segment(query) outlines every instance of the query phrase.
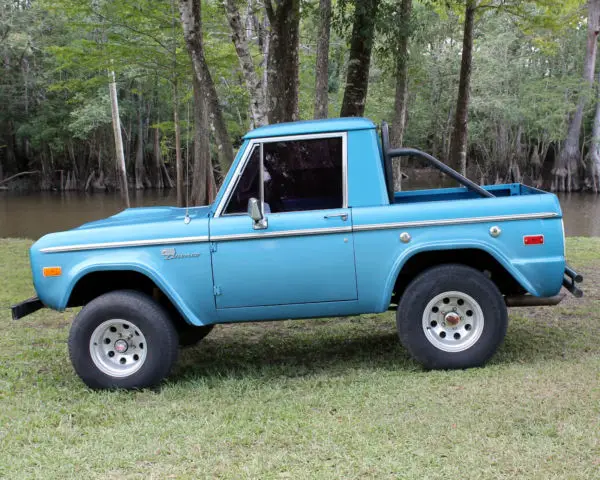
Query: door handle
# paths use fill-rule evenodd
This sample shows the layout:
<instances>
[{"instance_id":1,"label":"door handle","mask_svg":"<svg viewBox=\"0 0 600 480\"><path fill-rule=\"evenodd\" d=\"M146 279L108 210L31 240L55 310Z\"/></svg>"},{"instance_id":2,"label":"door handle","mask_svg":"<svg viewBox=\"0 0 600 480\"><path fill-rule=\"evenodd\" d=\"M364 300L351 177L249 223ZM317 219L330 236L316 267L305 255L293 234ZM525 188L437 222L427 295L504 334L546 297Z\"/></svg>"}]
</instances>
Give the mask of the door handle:
<instances>
[{"instance_id":1,"label":"door handle","mask_svg":"<svg viewBox=\"0 0 600 480\"><path fill-rule=\"evenodd\" d=\"M342 221L347 221L348 217L348 214L346 213L340 213L336 214L332 214L326 215L323 217L326 219L334 218L338 218L338 217L342 219Z\"/></svg>"}]
</instances>

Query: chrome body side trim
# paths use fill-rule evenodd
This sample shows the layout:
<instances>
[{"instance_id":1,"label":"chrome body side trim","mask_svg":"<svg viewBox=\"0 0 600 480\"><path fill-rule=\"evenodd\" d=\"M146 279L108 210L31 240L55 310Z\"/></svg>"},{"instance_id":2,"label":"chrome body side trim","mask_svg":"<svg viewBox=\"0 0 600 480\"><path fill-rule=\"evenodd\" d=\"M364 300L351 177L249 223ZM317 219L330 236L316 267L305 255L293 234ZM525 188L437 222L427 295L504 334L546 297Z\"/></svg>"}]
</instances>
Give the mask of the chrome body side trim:
<instances>
[{"instance_id":1,"label":"chrome body side trim","mask_svg":"<svg viewBox=\"0 0 600 480\"><path fill-rule=\"evenodd\" d=\"M267 238L273 238L297 236L304 236L321 235L341 233L351 233L353 229L349 226L345 227L339 227L319 228L309 229L287 230L271 232L257 233L248 233L212 236L210 240L213 242L223 241L244 240Z\"/></svg>"},{"instance_id":2,"label":"chrome body side trim","mask_svg":"<svg viewBox=\"0 0 600 480\"><path fill-rule=\"evenodd\" d=\"M40 252L45 253L57 253L90 250L116 248L135 247L177 244L196 243L209 242L209 236L197 236L195 237L184 237L166 238L143 240L124 241L116 242L95 243L50 247L40 249Z\"/></svg>"},{"instance_id":3,"label":"chrome body side trim","mask_svg":"<svg viewBox=\"0 0 600 480\"><path fill-rule=\"evenodd\" d=\"M214 219L224 215L223 211L226 207L232 194L238 183L243 173L255 146L267 143L303 140L310 140L326 138L342 138L342 164L343 186L343 203L342 208L348 208L348 181L347 174L348 170L347 137L347 132L331 132L329 133L299 135L275 137L256 138L251 140L243 154L243 156L238 164L234 173L215 211Z\"/></svg>"},{"instance_id":4,"label":"chrome body side trim","mask_svg":"<svg viewBox=\"0 0 600 480\"><path fill-rule=\"evenodd\" d=\"M377 224L353 225L353 231L365 231L413 227L414 228L422 227L454 225L493 222L541 219L557 218L559 214L552 212L541 212L543 213L520 214L464 218L444 219L404 222L385 223Z\"/></svg>"},{"instance_id":5,"label":"chrome body side trim","mask_svg":"<svg viewBox=\"0 0 600 480\"><path fill-rule=\"evenodd\" d=\"M541 212L543 213L522 214L465 218L445 219L360 225L336 227L290 230L256 233L252 232L248 233L213 236L210 241L223 241L300 236L319 235L389 229L414 227L412 228L493 222L557 218L559 214L552 212ZM181 237L126 241L83 244L41 248L40 253L55 253L102 249L149 246L208 242L209 236L197 236L193 237Z\"/></svg>"}]
</instances>

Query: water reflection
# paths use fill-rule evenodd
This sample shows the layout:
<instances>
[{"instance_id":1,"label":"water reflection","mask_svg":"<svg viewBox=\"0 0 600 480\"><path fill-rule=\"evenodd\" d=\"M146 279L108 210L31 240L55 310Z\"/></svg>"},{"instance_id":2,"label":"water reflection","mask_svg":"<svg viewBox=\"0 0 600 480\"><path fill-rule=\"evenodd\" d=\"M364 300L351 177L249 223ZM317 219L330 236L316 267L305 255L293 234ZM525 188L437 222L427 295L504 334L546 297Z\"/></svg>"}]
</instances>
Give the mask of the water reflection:
<instances>
[{"instance_id":1,"label":"water reflection","mask_svg":"<svg viewBox=\"0 0 600 480\"><path fill-rule=\"evenodd\" d=\"M22 194L0 191L0 237L15 237L36 239L47 233L69 229L87 222L107 217L122 210L120 196L115 193L102 193L86 194L74 192L40 192L29 194ZM573 194L558 194L565 217L565 228L567 236L600 236L600 196L592 194L572 193ZM165 191L150 190L132 192L131 206L176 205L175 191Z\"/></svg>"},{"instance_id":2,"label":"water reflection","mask_svg":"<svg viewBox=\"0 0 600 480\"><path fill-rule=\"evenodd\" d=\"M104 218L119 212L123 209L121 199L118 193L98 193L88 194L76 192L39 192L27 194L0 192L0 237L13 237L37 239L47 233L70 229L87 222ZM166 205L176 205L176 196L174 191L141 190L131 192L131 207Z\"/></svg>"},{"instance_id":3,"label":"water reflection","mask_svg":"<svg viewBox=\"0 0 600 480\"><path fill-rule=\"evenodd\" d=\"M563 212L566 235L571 236L600 236L600 195L588 193L560 193L558 195Z\"/></svg>"}]
</instances>

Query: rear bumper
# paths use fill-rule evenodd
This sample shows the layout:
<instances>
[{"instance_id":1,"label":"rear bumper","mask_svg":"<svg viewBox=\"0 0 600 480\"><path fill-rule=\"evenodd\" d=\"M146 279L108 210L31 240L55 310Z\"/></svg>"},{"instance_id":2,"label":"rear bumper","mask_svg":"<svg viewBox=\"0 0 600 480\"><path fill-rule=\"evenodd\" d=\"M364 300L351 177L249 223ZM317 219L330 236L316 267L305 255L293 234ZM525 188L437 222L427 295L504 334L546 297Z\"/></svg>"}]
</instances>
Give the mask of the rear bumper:
<instances>
[{"instance_id":1,"label":"rear bumper","mask_svg":"<svg viewBox=\"0 0 600 480\"><path fill-rule=\"evenodd\" d=\"M18 304L11 306L12 316L13 320L17 320L26 316L40 309L46 307L37 296L28 299Z\"/></svg>"},{"instance_id":2,"label":"rear bumper","mask_svg":"<svg viewBox=\"0 0 600 480\"><path fill-rule=\"evenodd\" d=\"M556 305L562 301L566 295L565 293L558 293L560 294L550 297L539 297L528 294L526 295L510 296L505 297L505 302L508 307L520 307L543 306L551 306ZM579 274L568 265L566 265L563 280L563 286L576 297L579 298L583 297L583 292L574 284L583 282L583 276Z\"/></svg>"}]
</instances>

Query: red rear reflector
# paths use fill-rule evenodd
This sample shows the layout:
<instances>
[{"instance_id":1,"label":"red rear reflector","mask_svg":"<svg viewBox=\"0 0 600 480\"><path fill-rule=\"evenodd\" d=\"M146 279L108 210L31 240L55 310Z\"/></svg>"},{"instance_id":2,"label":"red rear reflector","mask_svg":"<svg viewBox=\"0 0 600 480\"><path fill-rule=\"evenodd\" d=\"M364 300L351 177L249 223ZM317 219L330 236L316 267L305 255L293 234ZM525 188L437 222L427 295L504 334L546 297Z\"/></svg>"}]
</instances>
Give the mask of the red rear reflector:
<instances>
[{"instance_id":1,"label":"red rear reflector","mask_svg":"<svg viewBox=\"0 0 600 480\"><path fill-rule=\"evenodd\" d=\"M544 235L529 235L523 237L524 243L526 245L540 245L544 244Z\"/></svg>"}]
</instances>

